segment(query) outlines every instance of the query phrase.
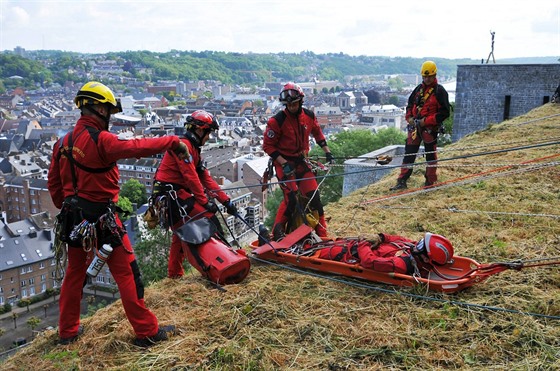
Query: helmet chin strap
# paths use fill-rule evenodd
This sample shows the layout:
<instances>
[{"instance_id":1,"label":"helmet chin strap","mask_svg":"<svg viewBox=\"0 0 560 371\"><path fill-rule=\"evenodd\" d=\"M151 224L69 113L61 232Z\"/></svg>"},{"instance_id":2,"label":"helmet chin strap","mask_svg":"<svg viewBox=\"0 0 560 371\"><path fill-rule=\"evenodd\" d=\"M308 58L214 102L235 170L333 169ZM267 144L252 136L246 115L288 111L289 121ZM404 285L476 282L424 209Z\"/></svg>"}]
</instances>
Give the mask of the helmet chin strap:
<instances>
[{"instance_id":1,"label":"helmet chin strap","mask_svg":"<svg viewBox=\"0 0 560 371\"><path fill-rule=\"evenodd\" d=\"M110 119L111 113L109 109L107 109L107 113L105 116L101 114L95 109L91 106L93 105L87 105L89 106L85 106L85 107L88 111L92 113L99 118L105 123L105 129L108 130L109 123Z\"/></svg>"}]
</instances>

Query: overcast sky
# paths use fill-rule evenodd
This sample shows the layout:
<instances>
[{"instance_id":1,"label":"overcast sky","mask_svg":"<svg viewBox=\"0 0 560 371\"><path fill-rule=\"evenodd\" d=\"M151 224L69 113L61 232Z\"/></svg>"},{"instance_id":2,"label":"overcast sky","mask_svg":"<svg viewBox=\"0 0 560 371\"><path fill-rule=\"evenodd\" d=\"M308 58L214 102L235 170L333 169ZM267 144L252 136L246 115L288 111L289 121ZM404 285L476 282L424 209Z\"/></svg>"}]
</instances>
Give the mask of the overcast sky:
<instances>
[{"instance_id":1,"label":"overcast sky","mask_svg":"<svg viewBox=\"0 0 560 371\"><path fill-rule=\"evenodd\" d=\"M487 59L491 50L491 31L495 32L494 55L496 59L504 58L549 56L560 57L560 0L505 1L451 0L414 1L410 0L368 1L320 0L192 0L177 1L139 0L130 1L112 0L66 0L0 0L0 52L20 46L28 50L48 49L95 53L114 51L141 50L164 52L172 50L272 53L311 51L318 54L342 52L351 55Z\"/></svg>"}]
</instances>

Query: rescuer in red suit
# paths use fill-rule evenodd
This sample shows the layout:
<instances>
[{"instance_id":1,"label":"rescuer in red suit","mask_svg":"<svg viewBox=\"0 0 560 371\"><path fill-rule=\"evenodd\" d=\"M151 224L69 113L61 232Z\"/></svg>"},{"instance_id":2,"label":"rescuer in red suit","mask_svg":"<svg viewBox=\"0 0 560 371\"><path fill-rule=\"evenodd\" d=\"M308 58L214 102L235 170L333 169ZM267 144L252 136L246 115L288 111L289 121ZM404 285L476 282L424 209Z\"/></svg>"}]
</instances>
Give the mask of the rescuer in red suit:
<instances>
[{"instance_id":1,"label":"rescuer in red suit","mask_svg":"<svg viewBox=\"0 0 560 371\"><path fill-rule=\"evenodd\" d=\"M287 182L281 184L284 197L277 212L273 228L273 239L278 240L285 235L287 222L294 214L297 201L297 191L310 200L310 208L318 213L315 230L320 237L327 237L327 225L315 175L306 161L309 150L309 136L313 136L316 142L325 152L327 162L332 163L334 160L321 129L313 112L303 107L304 92L299 85L290 82L284 85L280 93L279 100L286 105L284 109L268 120L263 142L263 150L272 158L278 179Z\"/></svg>"},{"instance_id":2,"label":"rescuer in red suit","mask_svg":"<svg viewBox=\"0 0 560 371\"><path fill-rule=\"evenodd\" d=\"M55 207L62 209L57 218L58 227L56 237L68 245L68 262L60 294L59 343L64 345L75 341L84 329L80 325L80 304L86 279L86 271L94 253L104 244L110 244L113 250L107 261L107 265L118 286L124 311L136 334L135 345L145 347L166 339L168 333L175 331L174 326L159 326L157 318L145 305L142 279L130 241L115 211L119 192L119 171L115 161L126 158L149 156L168 150L174 155L182 158L188 155L187 147L175 136L127 140L121 140L114 134L108 131L110 116L123 110L112 92L106 85L93 81L85 84L76 95L74 101L82 114L72 131L54 145L52 159L48 175L48 188ZM81 223L89 227L82 230L75 227Z\"/></svg>"},{"instance_id":3,"label":"rescuer in red suit","mask_svg":"<svg viewBox=\"0 0 560 371\"><path fill-rule=\"evenodd\" d=\"M236 215L237 211L230 198L219 186L204 166L201 157L201 148L207 141L212 133L219 129L218 121L213 115L203 110L197 110L187 117L185 137L181 139L186 145L191 156L182 160L170 153L165 155L156 173L154 187L154 195L168 194L170 190L176 193L176 201L168 197L169 209L169 224L174 231L184 225L186 221L193 218L209 217L217 227L219 233L223 236L222 228L215 214L219 210L214 199L223 204L229 214ZM168 278L178 278L184 275L183 262L185 255L180 238L173 232L168 264ZM188 217L183 218L181 212L187 213Z\"/></svg>"}]
</instances>

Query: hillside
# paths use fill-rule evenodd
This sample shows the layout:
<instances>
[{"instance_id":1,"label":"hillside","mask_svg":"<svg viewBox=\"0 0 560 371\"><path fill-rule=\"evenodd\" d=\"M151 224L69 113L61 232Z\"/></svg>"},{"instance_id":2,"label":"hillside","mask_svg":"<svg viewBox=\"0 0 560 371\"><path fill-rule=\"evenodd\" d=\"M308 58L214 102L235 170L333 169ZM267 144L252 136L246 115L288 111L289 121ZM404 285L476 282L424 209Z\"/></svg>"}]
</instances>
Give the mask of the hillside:
<instances>
[{"instance_id":1,"label":"hillside","mask_svg":"<svg viewBox=\"0 0 560 371\"><path fill-rule=\"evenodd\" d=\"M55 346L56 334L54 330L47 332L0 367L4 370L56 369L153 370L165 369L236 370L282 370L433 369L551 370L560 368L560 265L553 265L503 272L465 291L451 295L428 292L423 288L403 289L371 284L350 285L343 279L332 280L253 261L252 271L243 283L226 287L226 293L211 287L196 272L178 281L164 280L151 285L146 292L147 303L163 324L175 323L181 333L144 352L131 345L134 336L119 302L101 310L95 316L84 320L85 334L75 343L66 347ZM469 136L442 151L439 158L458 158L440 163L440 179L446 186L408 196L389 198L388 188L395 183L395 174L326 207L331 232L345 237L383 232L419 238L427 231L443 234L452 241L458 254L486 262L556 258L560 257L560 166L560 105L547 104L522 116ZM409 182L409 188L423 184L422 169L417 169ZM470 158L465 155L495 152Z\"/></svg>"}]
</instances>

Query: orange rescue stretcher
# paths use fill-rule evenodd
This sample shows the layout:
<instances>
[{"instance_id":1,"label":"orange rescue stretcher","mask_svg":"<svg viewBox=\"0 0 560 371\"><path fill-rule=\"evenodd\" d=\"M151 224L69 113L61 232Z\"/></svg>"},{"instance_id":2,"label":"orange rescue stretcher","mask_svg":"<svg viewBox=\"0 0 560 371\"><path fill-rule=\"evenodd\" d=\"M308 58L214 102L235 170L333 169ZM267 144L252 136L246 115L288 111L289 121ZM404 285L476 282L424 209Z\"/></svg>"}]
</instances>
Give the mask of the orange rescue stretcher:
<instances>
[{"instance_id":1,"label":"orange rescue stretcher","mask_svg":"<svg viewBox=\"0 0 560 371\"><path fill-rule=\"evenodd\" d=\"M269 241L260 246L258 241L251 242L252 254L260 259L331 274L355 278L373 282L406 287L411 287L424 284L429 290L447 293L455 293L482 282L493 275L509 269L519 270L524 267L522 262L514 262L482 264L468 257L455 256L451 262L441 266L434 267L430 270L422 270L419 276L403 274L392 272L380 272L362 267L359 263L351 264L343 262L319 258L319 251L305 254L298 254L298 243L301 248L313 229L306 225L302 225L278 242Z\"/></svg>"}]
</instances>

